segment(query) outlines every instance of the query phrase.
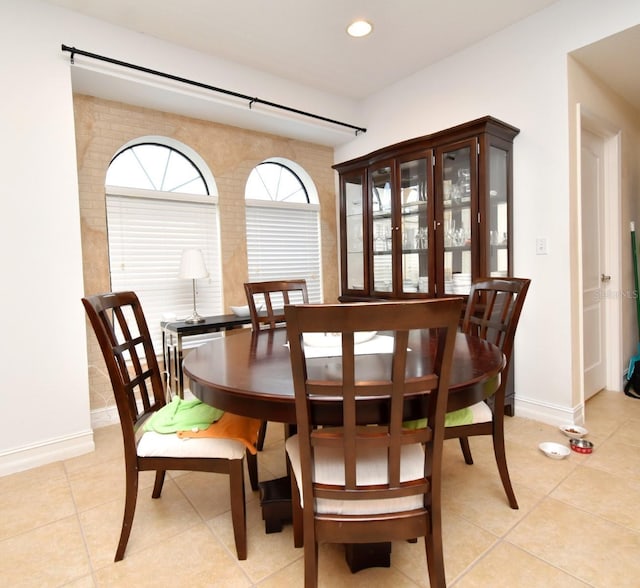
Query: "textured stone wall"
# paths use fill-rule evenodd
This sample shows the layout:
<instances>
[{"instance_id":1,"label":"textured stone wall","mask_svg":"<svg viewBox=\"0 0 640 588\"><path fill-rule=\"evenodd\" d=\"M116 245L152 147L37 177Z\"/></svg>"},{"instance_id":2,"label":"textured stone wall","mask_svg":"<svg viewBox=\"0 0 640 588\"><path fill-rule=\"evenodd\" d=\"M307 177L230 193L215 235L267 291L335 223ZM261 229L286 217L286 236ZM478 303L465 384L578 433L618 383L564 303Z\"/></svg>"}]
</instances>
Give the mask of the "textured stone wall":
<instances>
[{"instance_id":1,"label":"textured stone wall","mask_svg":"<svg viewBox=\"0 0 640 588\"><path fill-rule=\"evenodd\" d=\"M318 192L321 208L321 222L324 302L336 302L339 291L335 189L333 164L333 150L327 147L214 123L77 94L74 98L85 293L91 294L110 290L105 203L105 179L108 166L115 153L126 143L141 136L152 135L170 137L192 147L204 160L213 174L218 188L223 282L223 300L226 311L230 304L244 304L243 284L247 277L247 261L245 231L244 187L249 174L255 165L268 158L279 157L291 160L303 167L312 178ZM111 389L99 348L90 327L88 327L90 402L92 411L114 405Z\"/></svg>"}]
</instances>

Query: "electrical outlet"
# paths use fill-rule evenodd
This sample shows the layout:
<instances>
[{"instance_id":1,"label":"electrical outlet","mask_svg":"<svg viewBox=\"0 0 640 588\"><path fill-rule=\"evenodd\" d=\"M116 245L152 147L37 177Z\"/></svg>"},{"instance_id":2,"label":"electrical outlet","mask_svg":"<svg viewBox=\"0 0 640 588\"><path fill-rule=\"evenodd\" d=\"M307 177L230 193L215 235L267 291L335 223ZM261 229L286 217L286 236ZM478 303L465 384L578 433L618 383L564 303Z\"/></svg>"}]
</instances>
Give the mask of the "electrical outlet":
<instances>
[{"instance_id":1,"label":"electrical outlet","mask_svg":"<svg viewBox=\"0 0 640 588\"><path fill-rule=\"evenodd\" d=\"M536 249L536 255L546 255L548 252L548 242L546 237L537 237L535 245Z\"/></svg>"}]
</instances>

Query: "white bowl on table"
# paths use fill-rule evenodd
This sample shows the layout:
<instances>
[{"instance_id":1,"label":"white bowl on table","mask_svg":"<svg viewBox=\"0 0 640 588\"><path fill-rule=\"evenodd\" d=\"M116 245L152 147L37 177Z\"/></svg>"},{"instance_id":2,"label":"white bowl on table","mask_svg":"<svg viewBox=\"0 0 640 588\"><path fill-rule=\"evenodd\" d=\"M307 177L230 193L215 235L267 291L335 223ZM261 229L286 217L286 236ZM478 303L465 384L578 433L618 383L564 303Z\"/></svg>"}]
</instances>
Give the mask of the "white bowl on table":
<instances>
[{"instance_id":1,"label":"white bowl on table","mask_svg":"<svg viewBox=\"0 0 640 588\"><path fill-rule=\"evenodd\" d=\"M244 318L250 316L250 310L248 304L243 306L230 306L232 311L237 317ZM263 305L260 305L256 308L259 313L263 309Z\"/></svg>"}]
</instances>

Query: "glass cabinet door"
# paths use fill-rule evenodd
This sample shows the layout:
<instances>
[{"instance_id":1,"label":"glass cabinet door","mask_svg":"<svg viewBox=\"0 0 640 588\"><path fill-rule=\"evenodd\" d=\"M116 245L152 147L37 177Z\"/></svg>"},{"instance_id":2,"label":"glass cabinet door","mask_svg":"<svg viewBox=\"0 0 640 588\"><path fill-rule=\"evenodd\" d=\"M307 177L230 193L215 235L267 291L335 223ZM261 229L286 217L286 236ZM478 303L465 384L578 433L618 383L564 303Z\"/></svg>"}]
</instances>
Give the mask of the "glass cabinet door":
<instances>
[{"instance_id":1,"label":"glass cabinet door","mask_svg":"<svg viewBox=\"0 0 640 588\"><path fill-rule=\"evenodd\" d=\"M492 144L489 149L489 185L488 208L488 238L489 242L488 269L490 276L508 276L510 267L509 258L509 221L508 200L509 178L508 172L509 166L509 152Z\"/></svg>"},{"instance_id":2,"label":"glass cabinet door","mask_svg":"<svg viewBox=\"0 0 640 588\"><path fill-rule=\"evenodd\" d=\"M365 290L365 282L365 198L363 173L346 178L343 184L345 225L345 247L346 253L343 257L343 262L346 266L345 270L347 290Z\"/></svg>"},{"instance_id":3,"label":"glass cabinet door","mask_svg":"<svg viewBox=\"0 0 640 588\"><path fill-rule=\"evenodd\" d=\"M383 165L371 169L369 174L370 190L370 204L372 212L372 228L373 250L372 279L374 292L393 293L393 265L392 260L394 233L394 226L392 220L392 200L393 182L391 165Z\"/></svg>"},{"instance_id":4,"label":"glass cabinet door","mask_svg":"<svg viewBox=\"0 0 640 588\"><path fill-rule=\"evenodd\" d=\"M424 156L399 162L400 198L400 214L401 218L400 231L401 253L401 290L402 294L421 293L428 293L430 281L429 270L429 255L430 241L428 217L430 201L428 172L431 157L430 153Z\"/></svg>"},{"instance_id":5,"label":"glass cabinet door","mask_svg":"<svg viewBox=\"0 0 640 588\"><path fill-rule=\"evenodd\" d=\"M472 202L475 198L476 158L475 141L463 143L454 148L440 150L442 182L442 217L444 294L465 295L469 293L472 277L472 239L473 227Z\"/></svg>"}]
</instances>

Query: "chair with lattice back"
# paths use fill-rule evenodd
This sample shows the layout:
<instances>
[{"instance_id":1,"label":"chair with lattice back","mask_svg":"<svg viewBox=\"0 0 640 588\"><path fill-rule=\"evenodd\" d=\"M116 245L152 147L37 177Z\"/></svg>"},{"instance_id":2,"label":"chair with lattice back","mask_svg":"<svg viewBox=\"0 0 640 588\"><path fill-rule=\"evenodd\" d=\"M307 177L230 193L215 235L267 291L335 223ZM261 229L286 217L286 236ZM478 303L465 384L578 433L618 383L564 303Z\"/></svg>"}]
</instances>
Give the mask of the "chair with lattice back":
<instances>
[{"instance_id":1,"label":"chair with lattice back","mask_svg":"<svg viewBox=\"0 0 640 588\"><path fill-rule=\"evenodd\" d=\"M295 395L297 434L287 439L286 448L292 474L294 544L304 546L305 588L316 587L318 580L318 544L322 542L351 544L362 543L370 544L424 537L430 584L433 588L445 586L441 515L441 470L444 424L453 351L462 303L460 297L425 301L287 306L285 310ZM341 341L341 369L324 371L324 361L308 357L304 341L311 333L340 333ZM432 369L416 374L411 372L409 332L428 328L433 358ZM381 331L393 338L392 351L377 354L357 355L356 333ZM420 395L423 414L428 420L426 428L404 429L406 395ZM322 404L340 399L342 407L341 427L323 420ZM380 397L388 403L377 424L362 420L372 397Z\"/></svg>"},{"instance_id":2,"label":"chair with lattice back","mask_svg":"<svg viewBox=\"0 0 640 588\"><path fill-rule=\"evenodd\" d=\"M283 326L285 321L284 306L288 304L303 303L309 303L306 279L291 279L289 280L276 280L244 283L245 292L252 322L252 330L257 331L264 329L273 329ZM259 434L257 444L258 450L262 451L266 435L267 421L263 421Z\"/></svg>"},{"instance_id":3,"label":"chair with lattice back","mask_svg":"<svg viewBox=\"0 0 640 588\"><path fill-rule=\"evenodd\" d=\"M501 349L505 357L505 366L502 371L500 386L491 398L466 409L466 414L459 418L449 419L455 423L465 423L447 426L445 430L445 439L458 438L466 464L473 464L468 437L480 435L492 435L494 452L501 480L511 508L518 509L518 505L509 475L506 457L504 434L504 418L505 392L511 363L514 340L518 323L530 283L529 279L508 277L476 279L471 287L462 326L464 332L483 338L496 345Z\"/></svg>"},{"instance_id":4,"label":"chair with lattice back","mask_svg":"<svg viewBox=\"0 0 640 588\"><path fill-rule=\"evenodd\" d=\"M211 437L181 439L177 433L162 434L152 430L144 432L144 423L167 403L161 373L141 305L134 292L109 293L84 297L82 301L102 352L115 396L123 438L126 475L126 490L123 520L115 561L122 560L130 535L136 507L139 471L156 471L152 497L160 498L166 470L178 470L223 473L229 475L231 513L238 560L246 559L247 555L245 492L243 466L246 454L252 487L257 490L257 469L255 451L247 448L257 440L259 423L235 423L239 425L248 424L252 431L245 443L235 438Z\"/></svg>"}]
</instances>

